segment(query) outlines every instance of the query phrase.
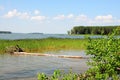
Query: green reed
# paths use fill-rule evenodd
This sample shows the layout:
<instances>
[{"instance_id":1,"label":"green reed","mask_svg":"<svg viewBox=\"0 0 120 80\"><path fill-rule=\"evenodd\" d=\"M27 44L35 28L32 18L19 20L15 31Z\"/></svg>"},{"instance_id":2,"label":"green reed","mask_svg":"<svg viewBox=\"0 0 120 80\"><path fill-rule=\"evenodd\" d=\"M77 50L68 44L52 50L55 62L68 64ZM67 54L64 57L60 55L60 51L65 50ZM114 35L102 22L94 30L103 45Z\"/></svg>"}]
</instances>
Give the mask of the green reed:
<instances>
[{"instance_id":1,"label":"green reed","mask_svg":"<svg viewBox=\"0 0 120 80\"><path fill-rule=\"evenodd\" d=\"M86 45L87 41L86 39L68 39L64 38L66 39L54 38L49 38L45 39L28 39L14 40L0 40L0 53L5 53L5 51L6 47L18 45L25 51L28 52L43 52L48 51L63 50L84 50Z\"/></svg>"}]
</instances>

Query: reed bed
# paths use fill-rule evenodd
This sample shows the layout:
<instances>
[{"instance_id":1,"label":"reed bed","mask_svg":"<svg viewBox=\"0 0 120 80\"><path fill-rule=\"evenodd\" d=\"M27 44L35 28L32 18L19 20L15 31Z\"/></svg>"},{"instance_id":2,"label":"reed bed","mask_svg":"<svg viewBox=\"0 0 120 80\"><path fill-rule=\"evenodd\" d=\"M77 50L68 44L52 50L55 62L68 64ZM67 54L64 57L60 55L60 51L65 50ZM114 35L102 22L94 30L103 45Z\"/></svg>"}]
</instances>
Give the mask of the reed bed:
<instances>
[{"instance_id":1,"label":"reed bed","mask_svg":"<svg viewBox=\"0 0 120 80\"><path fill-rule=\"evenodd\" d=\"M45 39L25 39L21 40L23 39L19 40L0 40L0 53L5 53L5 51L6 47L18 45L25 51L28 52L41 52L39 53L49 51L64 50L84 50L85 48L86 43L87 45L87 40L85 39L68 39L64 38L66 39L56 38L49 38Z\"/></svg>"}]
</instances>

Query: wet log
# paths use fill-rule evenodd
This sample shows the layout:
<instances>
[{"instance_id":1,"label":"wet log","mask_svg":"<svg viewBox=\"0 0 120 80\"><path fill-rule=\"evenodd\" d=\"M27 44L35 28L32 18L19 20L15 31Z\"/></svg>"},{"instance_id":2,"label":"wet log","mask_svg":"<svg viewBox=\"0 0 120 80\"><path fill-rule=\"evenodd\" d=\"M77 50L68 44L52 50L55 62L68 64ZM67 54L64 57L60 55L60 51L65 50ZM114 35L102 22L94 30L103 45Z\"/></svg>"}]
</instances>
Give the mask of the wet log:
<instances>
[{"instance_id":1,"label":"wet log","mask_svg":"<svg viewBox=\"0 0 120 80\"><path fill-rule=\"evenodd\" d=\"M55 57L64 58L68 58L81 59L86 59L86 57L78 56L74 56L70 55L72 56L68 55L58 55L50 54L38 53L33 53L21 52L14 52L14 55L25 55L38 56L48 56Z\"/></svg>"}]
</instances>

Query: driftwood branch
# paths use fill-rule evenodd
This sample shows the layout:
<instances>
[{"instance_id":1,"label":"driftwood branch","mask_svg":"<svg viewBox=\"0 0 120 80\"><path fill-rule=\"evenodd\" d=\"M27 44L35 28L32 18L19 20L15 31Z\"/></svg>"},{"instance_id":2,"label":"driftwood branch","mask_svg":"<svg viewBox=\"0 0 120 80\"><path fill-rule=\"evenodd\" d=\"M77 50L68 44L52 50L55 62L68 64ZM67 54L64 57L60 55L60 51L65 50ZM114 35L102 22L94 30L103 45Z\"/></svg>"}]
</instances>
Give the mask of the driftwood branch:
<instances>
[{"instance_id":1,"label":"driftwood branch","mask_svg":"<svg viewBox=\"0 0 120 80\"><path fill-rule=\"evenodd\" d=\"M26 55L39 56L49 56L62 58L68 58L81 59L87 59L88 57L77 56L67 55L59 55L49 54L37 53L33 53L21 52L14 52L14 55Z\"/></svg>"}]
</instances>

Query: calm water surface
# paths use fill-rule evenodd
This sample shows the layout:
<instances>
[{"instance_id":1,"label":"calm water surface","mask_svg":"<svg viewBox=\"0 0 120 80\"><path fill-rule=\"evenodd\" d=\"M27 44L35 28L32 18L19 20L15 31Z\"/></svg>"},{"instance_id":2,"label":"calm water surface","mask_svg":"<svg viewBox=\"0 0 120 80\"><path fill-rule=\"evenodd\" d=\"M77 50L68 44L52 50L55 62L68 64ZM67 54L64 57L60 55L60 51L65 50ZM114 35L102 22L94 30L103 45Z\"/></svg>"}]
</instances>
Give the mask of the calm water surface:
<instances>
[{"instance_id":1,"label":"calm water surface","mask_svg":"<svg viewBox=\"0 0 120 80\"><path fill-rule=\"evenodd\" d=\"M11 40L20 39L37 39L50 38L50 37L55 38L65 38L78 39L82 39L86 37L83 35L74 35L60 34L32 34L28 33L30 34L26 33L13 33L11 34L0 34L0 39L7 39ZM94 36L96 35L92 36L89 37L96 38L101 38L101 36L96 36L98 35Z\"/></svg>"},{"instance_id":2,"label":"calm water surface","mask_svg":"<svg viewBox=\"0 0 120 80\"><path fill-rule=\"evenodd\" d=\"M63 70L66 72L68 72L72 67L72 71L77 73L81 73L87 70L88 69L88 65L87 67L86 62L89 60L87 59L77 59L65 58L61 58L49 56L48 57L46 56L17 56L5 55L1 55L0 58L0 80L37 80L37 73L41 72L42 74L42 72L48 74L46 75L51 75L54 71L54 70L58 69ZM75 55L85 56L85 52L83 51L59 51L55 52L45 52L51 54L53 53L59 55L72 55L70 54Z\"/></svg>"}]
</instances>

